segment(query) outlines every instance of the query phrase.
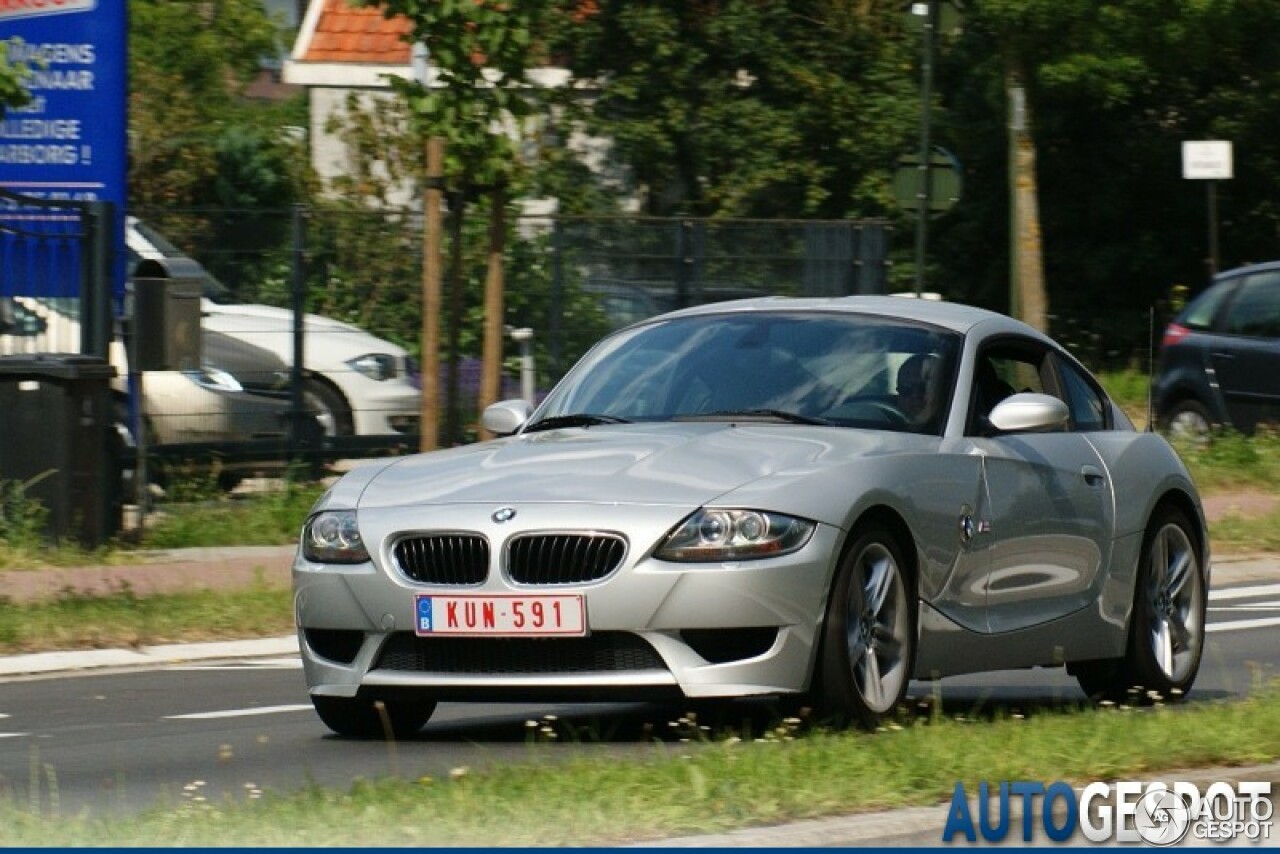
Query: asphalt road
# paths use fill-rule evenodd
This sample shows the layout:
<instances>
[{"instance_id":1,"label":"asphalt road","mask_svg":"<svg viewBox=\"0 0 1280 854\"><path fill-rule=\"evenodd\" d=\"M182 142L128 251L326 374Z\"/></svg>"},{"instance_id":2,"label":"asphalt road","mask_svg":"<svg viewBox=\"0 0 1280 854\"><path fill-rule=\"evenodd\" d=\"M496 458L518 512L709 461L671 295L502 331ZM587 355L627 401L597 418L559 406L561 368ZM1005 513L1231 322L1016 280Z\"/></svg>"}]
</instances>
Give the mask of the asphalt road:
<instances>
[{"instance_id":1,"label":"asphalt road","mask_svg":"<svg viewBox=\"0 0 1280 854\"><path fill-rule=\"evenodd\" d=\"M357 776L446 777L459 768L481 769L505 763L555 762L585 751L621 755L650 753L654 739L676 739L670 724L684 710L650 705L552 706L442 704L429 725L416 739L392 744L347 741L331 736L311 710L296 656L164 666L153 669L21 677L0 680L0 796L66 813L88 809L118 812L195 800L246 800L256 791L289 792L313 783L346 789ZM1280 641L1280 583L1214 590L1210 605L1210 629L1203 666L1189 703L1241 697L1277 674ZM1059 669L987 674L912 685L914 697L940 695L948 712L1024 711L1083 701L1073 679ZM735 705L733 715L767 725L771 712L755 704ZM558 732L555 743L529 734L545 726Z\"/></svg>"}]
</instances>

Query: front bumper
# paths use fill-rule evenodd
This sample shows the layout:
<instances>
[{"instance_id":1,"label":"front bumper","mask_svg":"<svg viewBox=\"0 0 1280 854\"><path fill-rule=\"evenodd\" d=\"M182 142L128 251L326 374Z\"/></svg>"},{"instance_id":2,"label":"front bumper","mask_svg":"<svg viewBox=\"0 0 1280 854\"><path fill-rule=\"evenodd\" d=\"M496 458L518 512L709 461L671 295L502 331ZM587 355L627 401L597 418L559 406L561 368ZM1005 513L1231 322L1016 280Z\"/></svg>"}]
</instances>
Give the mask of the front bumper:
<instances>
[{"instance_id":1,"label":"front bumper","mask_svg":"<svg viewBox=\"0 0 1280 854\"><path fill-rule=\"evenodd\" d=\"M417 434L421 411L421 392L403 377L382 381L377 381L354 372L342 378L340 389L351 405L354 431L356 435L364 436L402 434Z\"/></svg>"},{"instance_id":2,"label":"front bumper","mask_svg":"<svg viewBox=\"0 0 1280 854\"><path fill-rule=\"evenodd\" d=\"M652 559L651 549L689 512L688 508L549 504L516 507L519 525L492 522L490 505L363 510L359 526L374 558L365 564L342 566L311 563L298 555L293 566L296 616L306 679L312 694L352 697L358 692L420 691L438 699L589 697L642 699L667 692L692 698L745 696L800 692L806 690L840 536L839 530L821 524L802 550L780 558L711 565L678 564ZM589 636L583 638L420 638L414 635L414 601L416 594L581 594L585 600ZM510 582L502 564L506 542L516 534L567 529L624 533L629 547L618 569L602 580L583 584L531 586ZM482 533L490 542L489 576L482 584L463 588L418 584L401 575L390 555L390 544L401 531L435 531Z\"/></svg>"}]
</instances>

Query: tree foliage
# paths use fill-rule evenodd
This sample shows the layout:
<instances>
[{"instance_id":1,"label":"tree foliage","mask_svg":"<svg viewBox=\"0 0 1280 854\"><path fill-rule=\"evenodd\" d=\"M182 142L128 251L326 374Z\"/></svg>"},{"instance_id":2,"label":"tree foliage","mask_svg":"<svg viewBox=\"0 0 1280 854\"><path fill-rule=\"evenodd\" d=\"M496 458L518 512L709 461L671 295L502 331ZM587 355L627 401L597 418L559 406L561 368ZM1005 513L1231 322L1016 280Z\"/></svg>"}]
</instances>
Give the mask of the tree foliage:
<instances>
[{"instance_id":1,"label":"tree foliage","mask_svg":"<svg viewBox=\"0 0 1280 854\"><path fill-rule=\"evenodd\" d=\"M278 134L283 108L248 103L242 96L247 85L257 73L262 58L276 53L277 27L266 14L260 0L212 0L196 4L151 0L130 0L130 147L129 196L133 207L263 204L285 204L292 194L279 192L280 182L257 185L263 165L274 160L273 175L290 158L279 151L287 142ZM229 159L238 163L229 173Z\"/></svg>"},{"instance_id":2,"label":"tree foliage","mask_svg":"<svg viewBox=\"0 0 1280 854\"><path fill-rule=\"evenodd\" d=\"M31 97L23 85L27 70L24 64L11 64L8 57L10 43L22 41L16 39L0 41L0 116L4 113L5 107L17 107L26 104Z\"/></svg>"},{"instance_id":3,"label":"tree foliage","mask_svg":"<svg viewBox=\"0 0 1280 854\"><path fill-rule=\"evenodd\" d=\"M821 217L883 214L888 208L888 167L909 147L919 113L909 44L902 34L902 3L867 0L704 0L602 1L569 22L558 37L576 80L598 91L583 119L595 135L613 141L611 156L628 171L648 213L729 216Z\"/></svg>"},{"instance_id":4,"label":"tree foliage","mask_svg":"<svg viewBox=\"0 0 1280 854\"><path fill-rule=\"evenodd\" d=\"M1015 56L1024 66L1029 101L1034 105L1048 286L1060 333L1087 326L1081 345L1103 334L1097 361L1138 352L1147 337L1147 310L1179 283L1199 286L1207 280L1206 186L1181 178L1181 142L1202 139L1230 139L1235 145L1236 179L1219 185L1223 267L1276 256L1280 171L1280 57L1273 48L1280 39L1280 5L1264 0L1135 0L1101 3L1090 0L984 0L970 4L964 36L945 58L942 79L944 132L966 165L966 197L954 215L944 218L936 256L956 294L1001 308L1007 289L1007 238L1000 201L1007 185L1002 94L995 81Z\"/></svg>"},{"instance_id":5,"label":"tree foliage","mask_svg":"<svg viewBox=\"0 0 1280 854\"><path fill-rule=\"evenodd\" d=\"M427 46L436 76L430 86L400 84L405 109L359 131L364 140L339 193L390 208L389 179L421 177L422 138L435 133L448 139L448 172L457 186L489 186L505 180L560 199L562 211L601 211L636 197L647 214L785 217L899 217L888 189L897 159L918 145L920 35L906 26L900 0L366 0L412 22L413 38ZM1072 339L1097 360L1129 357L1147 338L1147 309L1179 283L1197 290L1207 278L1206 186L1180 177L1182 141L1226 139L1235 143L1235 179L1218 183L1222 267L1276 257L1280 219L1280 3L1268 0L964 0L963 30L939 41L932 138L961 162L965 192L957 207L931 224L929 281L949 297L1006 310L1009 290L1009 168L1004 81L1011 65L1022 72L1033 114L1051 330ZM239 106L239 88L269 38L256 0L221 0L194 7L157 0L134 0L133 199L141 204L278 204L294 181L272 184L280 168L268 120ZM572 84L550 91L528 85L526 71L546 64L566 68ZM914 229L901 215L895 252L907 263ZM378 238L373 232L348 241L351 264L368 253ZM356 291L373 300L401 300L378 308L411 306L402 293ZM481 262L468 255L468 294L479 289ZM609 143L582 153L582 132Z\"/></svg>"},{"instance_id":6,"label":"tree foliage","mask_svg":"<svg viewBox=\"0 0 1280 854\"><path fill-rule=\"evenodd\" d=\"M365 5L378 6L386 16L403 16L411 23L410 43L426 46L433 78L428 81L394 79L393 85L408 103L412 127L421 137L440 136L446 140L447 172L466 186L505 183L514 177L513 170L522 160L519 142L524 123L536 110L540 100L538 89L530 83L526 73L546 57L534 36L542 32L551 7L550 0L361 0Z\"/></svg>"}]
</instances>

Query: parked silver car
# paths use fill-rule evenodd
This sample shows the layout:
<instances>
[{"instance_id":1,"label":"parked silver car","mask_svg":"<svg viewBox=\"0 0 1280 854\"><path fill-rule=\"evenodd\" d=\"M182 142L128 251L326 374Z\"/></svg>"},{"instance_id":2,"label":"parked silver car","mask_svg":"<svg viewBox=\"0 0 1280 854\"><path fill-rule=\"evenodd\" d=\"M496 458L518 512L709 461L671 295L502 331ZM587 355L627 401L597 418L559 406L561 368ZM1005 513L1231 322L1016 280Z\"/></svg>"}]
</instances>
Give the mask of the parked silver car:
<instances>
[{"instance_id":1,"label":"parked silver car","mask_svg":"<svg viewBox=\"0 0 1280 854\"><path fill-rule=\"evenodd\" d=\"M496 404L485 413L485 425L504 439L356 468L329 490L306 521L292 573L306 681L319 716L334 731L349 736L408 735L424 725L438 700L787 696L804 698L833 720L872 725L904 698L909 679L1064 663L1091 696L1121 696L1132 685L1175 699L1190 688L1200 663L1209 575L1208 538L1197 488L1162 437L1138 431L1083 367L1051 339L1008 317L957 304L878 297L827 299L766 298L705 306L665 315L611 334L590 351L534 412L523 400Z\"/></svg>"}]
</instances>

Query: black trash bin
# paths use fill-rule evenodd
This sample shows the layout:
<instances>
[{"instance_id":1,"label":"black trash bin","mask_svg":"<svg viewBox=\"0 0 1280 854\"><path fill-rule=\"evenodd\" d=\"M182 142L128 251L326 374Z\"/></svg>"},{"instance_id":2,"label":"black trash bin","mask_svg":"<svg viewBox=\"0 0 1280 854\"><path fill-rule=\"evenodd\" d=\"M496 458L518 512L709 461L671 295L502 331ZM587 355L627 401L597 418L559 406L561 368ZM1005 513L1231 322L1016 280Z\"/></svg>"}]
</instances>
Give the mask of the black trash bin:
<instances>
[{"instance_id":1,"label":"black trash bin","mask_svg":"<svg viewBox=\"0 0 1280 854\"><path fill-rule=\"evenodd\" d=\"M119 462L113 443L116 435L112 422L109 385L116 370L102 359L74 354L24 354L0 356L0 480L22 482L26 498L38 501L48 510L46 530L52 540L74 539L90 549L104 543L120 529L121 517Z\"/></svg>"}]
</instances>

